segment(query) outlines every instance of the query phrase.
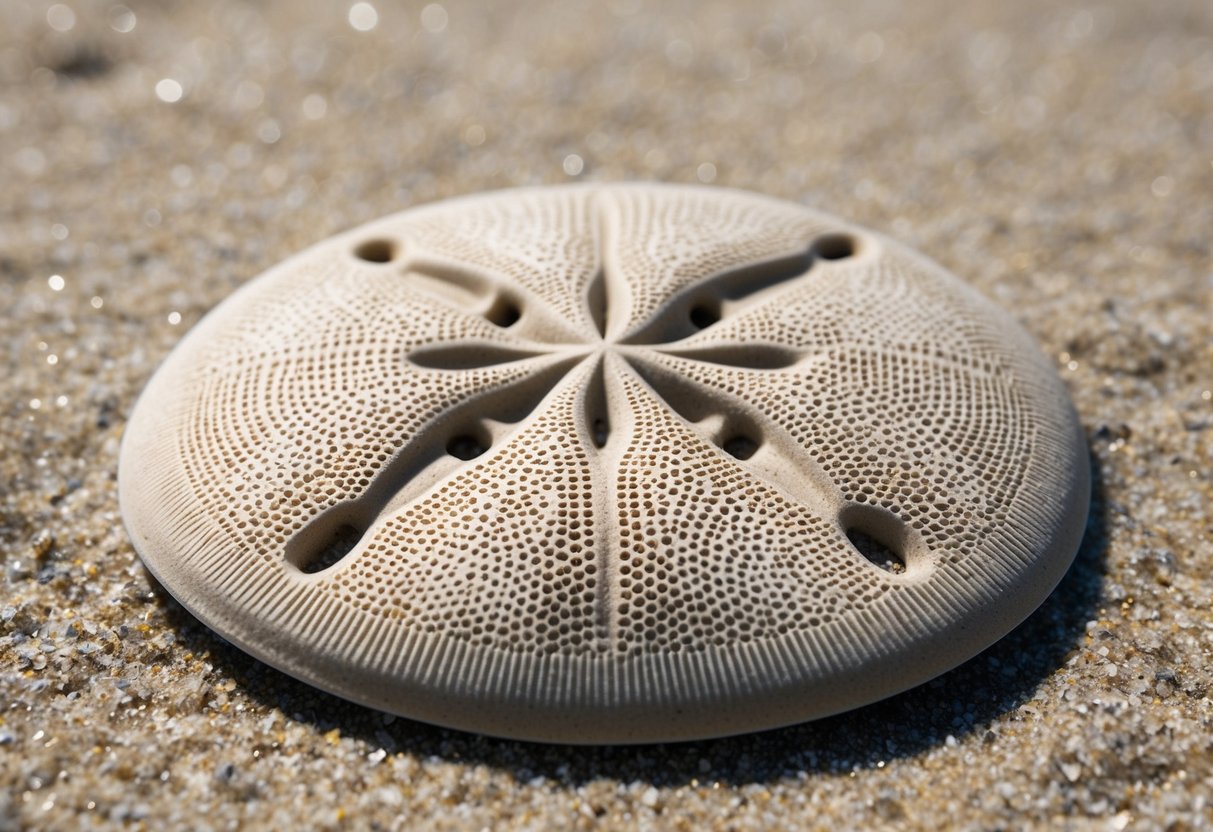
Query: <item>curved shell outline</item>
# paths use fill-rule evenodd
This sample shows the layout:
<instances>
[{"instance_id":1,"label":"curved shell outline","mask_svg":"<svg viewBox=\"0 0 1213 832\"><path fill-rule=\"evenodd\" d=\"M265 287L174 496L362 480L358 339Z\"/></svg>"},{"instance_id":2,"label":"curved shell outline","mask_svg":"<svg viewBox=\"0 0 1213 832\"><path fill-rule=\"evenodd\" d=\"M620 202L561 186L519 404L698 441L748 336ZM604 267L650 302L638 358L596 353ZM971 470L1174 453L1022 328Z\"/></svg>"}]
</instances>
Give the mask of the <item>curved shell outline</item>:
<instances>
[{"instance_id":1,"label":"curved shell outline","mask_svg":"<svg viewBox=\"0 0 1213 832\"><path fill-rule=\"evenodd\" d=\"M722 189L638 185L543 188L487 194L402 212L319 244L250 282L192 330L150 382L128 425L119 472L123 515L140 555L165 586L202 620L257 657L339 695L406 716L496 735L569 742L631 742L697 738L774 727L865 704L931 678L995 642L1041 603L1071 562L1084 527L1088 492L1085 444L1064 389L1043 356L1010 318L936 265L880 236L797 205Z\"/></svg>"}]
</instances>

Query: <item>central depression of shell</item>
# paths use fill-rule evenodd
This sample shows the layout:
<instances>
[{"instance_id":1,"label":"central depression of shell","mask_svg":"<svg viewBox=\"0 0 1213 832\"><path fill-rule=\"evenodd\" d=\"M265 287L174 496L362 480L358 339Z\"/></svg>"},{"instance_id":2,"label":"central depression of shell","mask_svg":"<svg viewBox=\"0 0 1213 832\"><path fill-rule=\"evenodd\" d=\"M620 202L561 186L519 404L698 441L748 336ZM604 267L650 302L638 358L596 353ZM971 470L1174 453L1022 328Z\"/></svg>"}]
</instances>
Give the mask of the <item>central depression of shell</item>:
<instances>
[{"instance_id":1,"label":"central depression of shell","mask_svg":"<svg viewBox=\"0 0 1213 832\"><path fill-rule=\"evenodd\" d=\"M651 186L601 186L504 192L407 211L322 243L261 276L220 306L186 338L149 385L127 428L120 473L124 517L146 564L185 605L223 635L272 664L338 694L408 716L501 735L578 742L646 741L710 736L786 724L860 705L929 679L1001 637L1041 602L1070 564L1085 518L1088 485L1083 442L1065 393L1045 360L1013 321L938 267L882 238L799 206L731 191Z\"/></svg>"}]
</instances>

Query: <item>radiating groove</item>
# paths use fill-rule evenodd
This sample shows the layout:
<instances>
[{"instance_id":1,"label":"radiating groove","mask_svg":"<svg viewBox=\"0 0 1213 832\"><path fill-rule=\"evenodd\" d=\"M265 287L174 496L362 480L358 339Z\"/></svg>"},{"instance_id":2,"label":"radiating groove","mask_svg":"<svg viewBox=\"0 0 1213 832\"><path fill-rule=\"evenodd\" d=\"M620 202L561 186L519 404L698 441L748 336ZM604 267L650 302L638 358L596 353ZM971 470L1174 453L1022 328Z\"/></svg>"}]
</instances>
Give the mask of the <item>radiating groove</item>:
<instances>
[{"instance_id":1,"label":"radiating groove","mask_svg":"<svg viewBox=\"0 0 1213 832\"><path fill-rule=\"evenodd\" d=\"M787 291L810 273L814 259L809 248L801 251L757 262L709 276L671 296L650 320L622 339L623 343L634 344L668 343L680 340L715 325L734 309L743 308L760 298L770 303L781 291Z\"/></svg>"},{"instance_id":2,"label":"radiating groove","mask_svg":"<svg viewBox=\"0 0 1213 832\"><path fill-rule=\"evenodd\" d=\"M601 397L602 412L616 413L615 423L609 426L607 438L599 447L601 451L590 458L594 494L600 498L594 504L604 508L596 512L597 533L595 537L597 578L596 611L601 638L597 648L608 653L613 652L617 636L618 617L616 608L619 602L616 591L616 576L618 565L617 542L619 538L618 515L610 508L618 504L619 498L615 477L620 467L620 457L631 444L634 421L627 405L627 398L620 389L619 374L624 364L619 356L609 355L599 360L586 393L587 404L593 402L594 397Z\"/></svg>"},{"instance_id":3,"label":"radiating groove","mask_svg":"<svg viewBox=\"0 0 1213 832\"><path fill-rule=\"evenodd\" d=\"M460 268L450 264L414 261L407 263L402 277L408 285L439 300L443 301L462 311L471 311L493 293L493 284L486 276L471 269Z\"/></svg>"},{"instance_id":4,"label":"radiating groove","mask_svg":"<svg viewBox=\"0 0 1213 832\"><path fill-rule=\"evenodd\" d=\"M491 442L481 421L486 415L501 423L519 423L535 410L562 377L573 358L549 359L531 375L465 400L423 426L375 476L368 487L357 497L331 506L310 520L288 541L284 552L286 563L302 573L320 574L362 546L368 532L378 517L419 496L411 486L422 472L435 466L441 466L441 476L450 476L458 467L449 451L452 440L484 433L486 445ZM346 529L338 557L325 560L332 552L342 528ZM428 481L425 489L434 487Z\"/></svg>"},{"instance_id":5,"label":"radiating groove","mask_svg":"<svg viewBox=\"0 0 1213 832\"><path fill-rule=\"evenodd\" d=\"M781 458L781 464L747 468L748 476L759 477L821 516L837 499L837 487L809 454L779 426L754 408L753 404L705 387L654 362L636 361L632 365L648 390L708 441L722 448L731 438L744 437Z\"/></svg>"},{"instance_id":6,"label":"radiating groove","mask_svg":"<svg viewBox=\"0 0 1213 832\"><path fill-rule=\"evenodd\" d=\"M658 347L659 351L685 359L750 369L782 369L792 366L802 359L803 355L801 351L781 345L756 343L715 345L696 348Z\"/></svg>"},{"instance_id":7,"label":"radiating groove","mask_svg":"<svg viewBox=\"0 0 1213 832\"><path fill-rule=\"evenodd\" d=\"M614 211L618 206L605 197L598 197L593 200L595 229L599 246L598 259L600 266L601 279L602 310L600 331L604 339L612 341L618 340L628 322L632 300L632 293L628 284L625 271L617 261L617 247L615 239L619 232Z\"/></svg>"},{"instance_id":8,"label":"radiating groove","mask_svg":"<svg viewBox=\"0 0 1213 832\"><path fill-rule=\"evenodd\" d=\"M583 415L592 445L600 450L606 445L610 438L611 423L610 414L613 410L604 374L604 363L601 356L597 356L592 359L594 363L593 369L584 389Z\"/></svg>"},{"instance_id":9,"label":"radiating groove","mask_svg":"<svg viewBox=\"0 0 1213 832\"><path fill-rule=\"evenodd\" d=\"M587 314L601 337L606 337L610 320L609 316L608 305L607 283L604 269L600 266L591 279L587 287L586 298Z\"/></svg>"},{"instance_id":10,"label":"radiating groove","mask_svg":"<svg viewBox=\"0 0 1213 832\"><path fill-rule=\"evenodd\" d=\"M419 257L406 262L401 277L411 287L466 318L483 320L504 332L526 339L528 332L546 332L551 340L569 342L580 340L581 333L562 316L539 297L500 275L470 265L435 257Z\"/></svg>"},{"instance_id":11,"label":"radiating groove","mask_svg":"<svg viewBox=\"0 0 1213 832\"><path fill-rule=\"evenodd\" d=\"M436 344L417 348L408 354L407 358L412 363L428 369L462 370L486 367L543 357L546 353L538 350L529 350L488 342L476 342L463 341Z\"/></svg>"}]
</instances>

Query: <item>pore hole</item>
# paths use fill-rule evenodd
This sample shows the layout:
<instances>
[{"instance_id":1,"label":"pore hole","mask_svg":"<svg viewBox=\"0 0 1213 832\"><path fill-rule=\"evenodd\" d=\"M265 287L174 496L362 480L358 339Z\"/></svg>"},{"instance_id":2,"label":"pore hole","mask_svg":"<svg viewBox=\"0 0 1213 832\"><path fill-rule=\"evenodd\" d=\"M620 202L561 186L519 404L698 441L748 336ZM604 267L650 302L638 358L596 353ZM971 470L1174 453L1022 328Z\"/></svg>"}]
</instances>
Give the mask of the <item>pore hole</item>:
<instances>
[{"instance_id":1,"label":"pore hole","mask_svg":"<svg viewBox=\"0 0 1213 832\"><path fill-rule=\"evenodd\" d=\"M705 329L717 323L720 319L720 312L718 308L712 305L705 303L700 303L691 307L689 311L689 317L692 324L699 329Z\"/></svg>"},{"instance_id":2,"label":"pore hole","mask_svg":"<svg viewBox=\"0 0 1213 832\"><path fill-rule=\"evenodd\" d=\"M364 532L349 524L341 524L334 529L327 539L323 541L319 547L309 552L307 558L296 565L305 574L314 574L328 569L335 565L349 554L362 538Z\"/></svg>"},{"instance_id":3,"label":"pore hole","mask_svg":"<svg viewBox=\"0 0 1213 832\"><path fill-rule=\"evenodd\" d=\"M825 260L839 260L849 258L855 254L857 247L855 239L847 234L836 233L824 235L816 239L812 247L814 254L818 257Z\"/></svg>"},{"instance_id":4,"label":"pore hole","mask_svg":"<svg viewBox=\"0 0 1213 832\"><path fill-rule=\"evenodd\" d=\"M507 328L512 326L520 320L522 312L518 305L509 299L499 296L485 314L486 319L498 327Z\"/></svg>"},{"instance_id":5,"label":"pore hole","mask_svg":"<svg viewBox=\"0 0 1213 832\"><path fill-rule=\"evenodd\" d=\"M900 574L906 572L906 565L904 559L896 550L870 535L857 529L848 529L846 533L849 541L862 556L874 565L885 571L896 574Z\"/></svg>"},{"instance_id":6,"label":"pore hole","mask_svg":"<svg viewBox=\"0 0 1213 832\"><path fill-rule=\"evenodd\" d=\"M473 459L483 454L487 449L487 445L478 438L469 434L461 434L453 437L447 443L446 450L449 455L465 461Z\"/></svg>"},{"instance_id":7,"label":"pore hole","mask_svg":"<svg viewBox=\"0 0 1213 832\"><path fill-rule=\"evenodd\" d=\"M742 460L746 460L753 456L759 446L759 442L751 437L744 435L735 435L725 440L721 445L722 449L727 453L736 458Z\"/></svg>"},{"instance_id":8,"label":"pore hole","mask_svg":"<svg viewBox=\"0 0 1213 832\"><path fill-rule=\"evenodd\" d=\"M375 263L388 263L394 259L396 251L395 243L390 240L378 238L361 242L354 250L355 256L363 261Z\"/></svg>"}]
</instances>

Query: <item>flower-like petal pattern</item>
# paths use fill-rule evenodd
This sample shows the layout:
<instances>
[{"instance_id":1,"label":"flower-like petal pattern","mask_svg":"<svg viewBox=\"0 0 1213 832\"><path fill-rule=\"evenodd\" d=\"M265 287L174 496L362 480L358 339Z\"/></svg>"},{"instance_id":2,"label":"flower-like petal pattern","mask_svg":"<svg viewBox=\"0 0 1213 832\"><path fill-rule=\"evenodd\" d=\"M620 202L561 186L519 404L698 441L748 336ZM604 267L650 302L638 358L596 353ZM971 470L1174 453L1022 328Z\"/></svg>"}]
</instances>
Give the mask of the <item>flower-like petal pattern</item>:
<instances>
[{"instance_id":1,"label":"flower-like petal pattern","mask_svg":"<svg viewBox=\"0 0 1213 832\"><path fill-rule=\"evenodd\" d=\"M339 236L282 264L235 294L189 334L150 383L129 424L119 472L124 517L141 557L185 606L237 644L292 674L353 699L408 716L501 735L578 742L650 741L708 736L780 725L863 704L935 676L999 638L1041 602L1072 560L1085 520L1088 491L1084 443L1061 383L1024 333L1002 313L940 268L889 241L799 206L737 192L654 186L593 186L505 192L407 211Z\"/></svg>"}]
</instances>

